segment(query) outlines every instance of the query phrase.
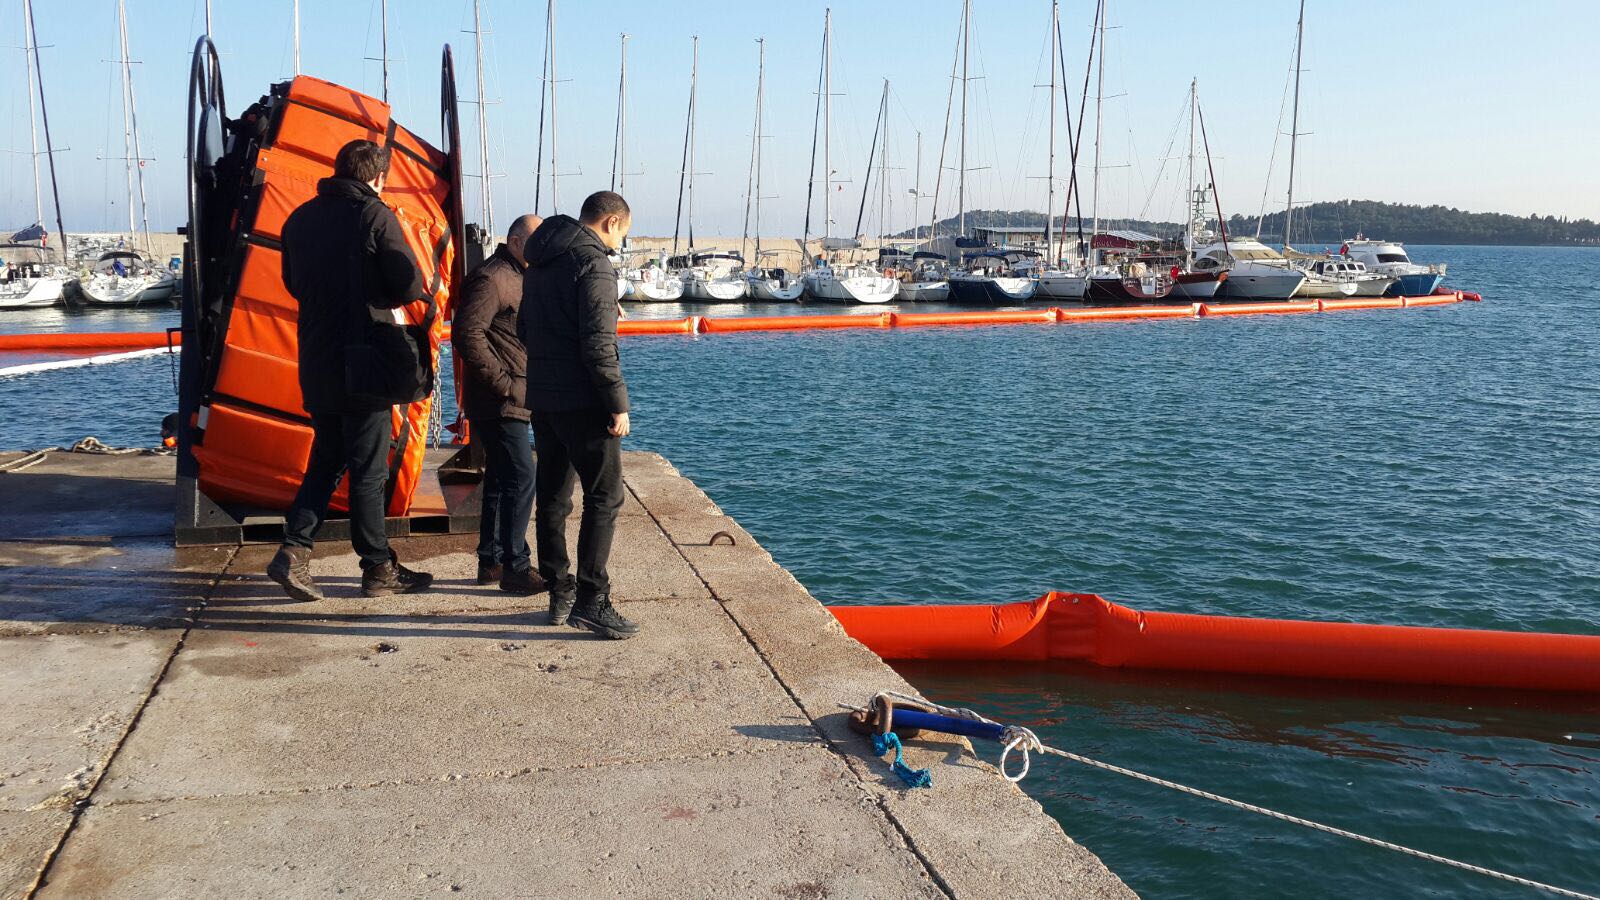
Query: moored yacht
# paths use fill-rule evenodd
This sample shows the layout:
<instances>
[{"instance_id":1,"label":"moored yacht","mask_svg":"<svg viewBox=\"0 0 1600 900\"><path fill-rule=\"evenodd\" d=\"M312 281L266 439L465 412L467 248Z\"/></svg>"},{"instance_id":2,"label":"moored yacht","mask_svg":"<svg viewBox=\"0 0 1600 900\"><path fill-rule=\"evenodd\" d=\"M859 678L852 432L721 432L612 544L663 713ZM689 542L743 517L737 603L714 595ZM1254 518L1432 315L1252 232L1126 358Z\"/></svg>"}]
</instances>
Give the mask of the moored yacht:
<instances>
[{"instance_id":1,"label":"moored yacht","mask_svg":"<svg viewBox=\"0 0 1600 900\"><path fill-rule=\"evenodd\" d=\"M683 284L683 298L705 302L729 302L743 299L747 293L747 285L744 273L744 259L740 254L724 251L695 252L669 260L669 265Z\"/></svg>"},{"instance_id":2,"label":"moored yacht","mask_svg":"<svg viewBox=\"0 0 1600 900\"><path fill-rule=\"evenodd\" d=\"M1328 257L1311 263L1307 268L1309 275L1326 277L1349 283L1355 287L1350 296L1365 297L1383 296L1398 279L1394 277L1370 272L1362 262L1348 259L1344 257Z\"/></svg>"},{"instance_id":3,"label":"moored yacht","mask_svg":"<svg viewBox=\"0 0 1600 900\"><path fill-rule=\"evenodd\" d=\"M865 263L830 264L824 260L806 272L803 279L805 298L816 302L878 304L887 303L898 297L899 284L896 280L886 277L877 268Z\"/></svg>"},{"instance_id":4,"label":"moored yacht","mask_svg":"<svg viewBox=\"0 0 1600 900\"><path fill-rule=\"evenodd\" d=\"M139 253L127 250L115 250L102 255L95 265L89 276L79 281L79 295L84 304L94 306L134 306L169 302L174 299L177 288L176 278L167 268L156 265Z\"/></svg>"},{"instance_id":5,"label":"moored yacht","mask_svg":"<svg viewBox=\"0 0 1600 900\"><path fill-rule=\"evenodd\" d=\"M898 299L904 302L946 302L950 295L947 259L944 255L926 251L916 251L910 258L909 262L902 263L903 269L897 268L894 274L899 278Z\"/></svg>"},{"instance_id":6,"label":"moored yacht","mask_svg":"<svg viewBox=\"0 0 1600 900\"><path fill-rule=\"evenodd\" d=\"M1412 262L1402 243L1397 242L1369 240L1358 234L1354 239L1344 241L1339 254L1360 263L1376 274L1395 277L1396 281L1388 290L1388 295L1423 296L1432 294L1438 287L1447 272L1447 264L1424 265Z\"/></svg>"},{"instance_id":7,"label":"moored yacht","mask_svg":"<svg viewBox=\"0 0 1600 900\"><path fill-rule=\"evenodd\" d=\"M1029 274L1018 274L1018 263L1026 265L1038 254L1026 254L1022 251L994 249L983 251L971 257L968 268L949 273L950 302L961 305L978 306L1003 306L1020 304L1032 299L1036 290L1036 280Z\"/></svg>"},{"instance_id":8,"label":"moored yacht","mask_svg":"<svg viewBox=\"0 0 1600 900\"><path fill-rule=\"evenodd\" d=\"M744 273L749 297L756 300L767 302L793 302L801 300L805 287L803 280L795 274L782 267L757 267L749 269ZM776 255L771 251L764 251L762 255Z\"/></svg>"},{"instance_id":9,"label":"moored yacht","mask_svg":"<svg viewBox=\"0 0 1600 900\"><path fill-rule=\"evenodd\" d=\"M0 308L25 308L54 306L62 302L65 290L72 278L64 266L50 262L44 247L34 244L10 243L0 245Z\"/></svg>"},{"instance_id":10,"label":"moored yacht","mask_svg":"<svg viewBox=\"0 0 1600 900\"><path fill-rule=\"evenodd\" d=\"M1286 300L1294 296L1306 279L1305 273L1291 267L1282 255L1252 238L1229 238L1225 243L1221 241L1197 247L1191 268L1195 271L1228 275L1218 294L1232 298L1271 300Z\"/></svg>"}]
</instances>

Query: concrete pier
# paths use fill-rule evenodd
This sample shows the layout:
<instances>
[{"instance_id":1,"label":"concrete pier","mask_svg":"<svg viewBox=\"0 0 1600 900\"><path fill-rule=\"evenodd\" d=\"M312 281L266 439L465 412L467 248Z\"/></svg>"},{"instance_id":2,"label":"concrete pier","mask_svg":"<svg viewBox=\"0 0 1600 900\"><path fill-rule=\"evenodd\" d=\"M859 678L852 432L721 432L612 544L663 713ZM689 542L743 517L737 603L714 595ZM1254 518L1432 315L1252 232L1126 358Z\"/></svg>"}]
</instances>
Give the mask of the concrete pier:
<instances>
[{"instance_id":1,"label":"concrete pier","mask_svg":"<svg viewBox=\"0 0 1600 900\"><path fill-rule=\"evenodd\" d=\"M1131 891L1032 801L959 743L912 742L907 761L934 769L933 790L908 790L848 727L839 703L859 704L881 689L913 690L894 671L844 633L819 603L693 484L655 454L626 455L628 489L614 555L615 600L645 631L626 643L545 624L545 595L520 599L474 583L473 536L415 537L396 543L402 559L438 576L434 593L365 601L348 544L320 545L313 568L330 599L291 605L262 574L272 546L176 549L171 546L172 459L58 453L26 470L0 477L0 897L404 897L454 894L483 897L1131 897Z\"/></svg>"}]
</instances>

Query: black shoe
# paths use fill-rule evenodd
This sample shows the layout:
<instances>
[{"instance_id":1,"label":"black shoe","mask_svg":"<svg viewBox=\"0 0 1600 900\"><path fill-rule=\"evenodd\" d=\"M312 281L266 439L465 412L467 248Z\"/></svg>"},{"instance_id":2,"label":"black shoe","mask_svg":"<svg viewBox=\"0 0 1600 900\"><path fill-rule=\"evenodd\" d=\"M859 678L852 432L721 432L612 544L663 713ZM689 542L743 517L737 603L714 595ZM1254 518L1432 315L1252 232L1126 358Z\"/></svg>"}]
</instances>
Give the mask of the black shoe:
<instances>
[{"instance_id":1,"label":"black shoe","mask_svg":"<svg viewBox=\"0 0 1600 900\"><path fill-rule=\"evenodd\" d=\"M532 596L544 590L545 586L541 578L530 571L505 570L499 581L499 586L501 591L520 596Z\"/></svg>"},{"instance_id":2,"label":"black shoe","mask_svg":"<svg viewBox=\"0 0 1600 900\"><path fill-rule=\"evenodd\" d=\"M410 570L399 564L397 560L391 557L389 561L364 570L362 580L362 594L366 597L377 597L401 593L416 593L428 589L434 580L431 574Z\"/></svg>"},{"instance_id":3,"label":"black shoe","mask_svg":"<svg viewBox=\"0 0 1600 900\"><path fill-rule=\"evenodd\" d=\"M639 625L627 619L615 610L606 594L580 604L572 610L568 624L575 628L586 628L608 638L618 640L630 638L639 633Z\"/></svg>"},{"instance_id":4,"label":"black shoe","mask_svg":"<svg viewBox=\"0 0 1600 900\"><path fill-rule=\"evenodd\" d=\"M501 581L504 571L502 566L498 564L487 564L479 563L476 581L477 585L485 585L494 584Z\"/></svg>"},{"instance_id":5,"label":"black shoe","mask_svg":"<svg viewBox=\"0 0 1600 900\"><path fill-rule=\"evenodd\" d=\"M286 544L281 546L267 568L266 574L282 587L291 600L298 602L314 602L324 600L325 596L312 579L309 568L312 551L307 548Z\"/></svg>"},{"instance_id":6,"label":"black shoe","mask_svg":"<svg viewBox=\"0 0 1600 900\"><path fill-rule=\"evenodd\" d=\"M576 594L573 588L569 587L565 589L551 589L550 594L550 624L558 626L567 624L571 613L576 603Z\"/></svg>"}]
</instances>

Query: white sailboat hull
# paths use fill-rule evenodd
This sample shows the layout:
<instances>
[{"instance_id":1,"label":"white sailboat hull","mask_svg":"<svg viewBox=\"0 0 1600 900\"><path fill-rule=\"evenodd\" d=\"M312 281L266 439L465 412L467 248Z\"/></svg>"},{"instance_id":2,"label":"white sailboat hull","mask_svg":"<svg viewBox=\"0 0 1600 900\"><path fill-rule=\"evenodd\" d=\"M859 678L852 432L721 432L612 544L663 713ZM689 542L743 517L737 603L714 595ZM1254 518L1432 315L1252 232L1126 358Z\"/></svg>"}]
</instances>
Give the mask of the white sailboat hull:
<instances>
[{"instance_id":1,"label":"white sailboat hull","mask_svg":"<svg viewBox=\"0 0 1600 900\"><path fill-rule=\"evenodd\" d=\"M930 282L903 282L898 285L897 299L904 302L944 302L949 299L950 289L948 281L934 281Z\"/></svg>"},{"instance_id":2,"label":"white sailboat hull","mask_svg":"<svg viewBox=\"0 0 1600 900\"><path fill-rule=\"evenodd\" d=\"M752 278L747 281L749 295L752 299L768 302L795 302L800 300L805 290L804 282L799 279L792 279L784 284L775 279L761 278Z\"/></svg>"},{"instance_id":3,"label":"white sailboat hull","mask_svg":"<svg viewBox=\"0 0 1600 900\"><path fill-rule=\"evenodd\" d=\"M0 288L0 309L42 308L60 304L63 300L65 289L70 279L57 277L42 277L13 283Z\"/></svg>"},{"instance_id":4,"label":"white sailboat hull","mask_svg":"<svg viewBox=\"0 0 1600 900\"><path fill-rule=\"evenodd\" d=\"M1297 271L1277 269L1271 271L1251 270L1242 271L1237 267L1230 271L1221 291L1224 295L1232 298L1274 300L1286 300L1292 298L1305 279L1305 275Z\"/></svg>"},{"instance_id":5,"label":"white sailboat hull","mask_svg":"<svg viewBox=\"0 0 1600 900\"><path fill-rule=\"evenodd\" d=\"M1058 300L1082 300L1086 294L1088 280L1086 275L1062 272L1042 274L1038 280L1036 291L1037 296Z\"/></svg>"},{"instance_id":6,"label":"white sailboat hull","mask_svg":"<svg viewBox=\"0 0 1600 900\"><path fill-rule=\"evenodd\" d=\"M176 279L169 273L158 273L150 276L131 277L97 274L79 282L79 292L83 304L94 306L131 306L169 302L174 298L176 291Z\"/></svg>"},{"instance_id":7,"label":"white sailboat hull","mask_svg":"<svg viewBox=\"0 0 1600 900\"><path fill-rule=\"evenodd\" d=\"M805 293L814 300L821 302L873 304L889 303L898 296L899 282L883 276L848 276L842 279L827 271L811 271L804 276Z\"/></svg>"},{"instance_id":8,"label":"white sailboat hull","mask_svg":"<svg viewBox=\"0 0 1600 900\"><path fill-rule=\"evenodd\" d=\"M741 279L726 278L709 280L693 279L685 280L683 286L683 296L688 299L706 302L729 302L742 299L746 296L747 288L745 282Z\"/></svg>"},{"instance_id":9,"label":"white sailboat hull","mask_svg":"<svg viewBox=\"0 0 1600 900\"><path fill-rule=\"evenodd\" d=\"M683 283L677 278L664 278L656 281L634 280L630 281L632 289L630 299L641 302L676 302L682 299L684 291Z\"/></svg>"},{"instance_id":10,"label":"white sailboat hull","mask_svg":"<svg viewBox=\"0 0 1600 900\"><path fill-rule=\"evenodd\" d=\"M1296 290L1293 296L1298 298L1319 299L1340 299L1354 295L1357 288L1356 282L1352 281L1307 277L1303 283Z\"/></svg>"}]
</instances>

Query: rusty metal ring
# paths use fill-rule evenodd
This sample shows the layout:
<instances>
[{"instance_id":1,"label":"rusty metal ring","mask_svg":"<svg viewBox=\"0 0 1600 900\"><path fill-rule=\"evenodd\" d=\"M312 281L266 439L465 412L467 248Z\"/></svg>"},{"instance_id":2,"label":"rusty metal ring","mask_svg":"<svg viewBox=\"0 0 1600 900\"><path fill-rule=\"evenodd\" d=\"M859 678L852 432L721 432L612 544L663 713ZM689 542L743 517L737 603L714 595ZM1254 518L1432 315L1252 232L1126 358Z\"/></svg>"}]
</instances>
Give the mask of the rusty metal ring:
<instances>
[{"instance_id":1,"label":"rusty metal ring","mask_svg":"<svg viewBox=\"0 0 1600 900\"><path fill-rule=\"evenodd\" d=\"M727 546L736 546L736 540L731 534L725 531L718 531L709 538L707 546L716 546L719 538L727 538Z\"/></svg>"}]
</instances>

